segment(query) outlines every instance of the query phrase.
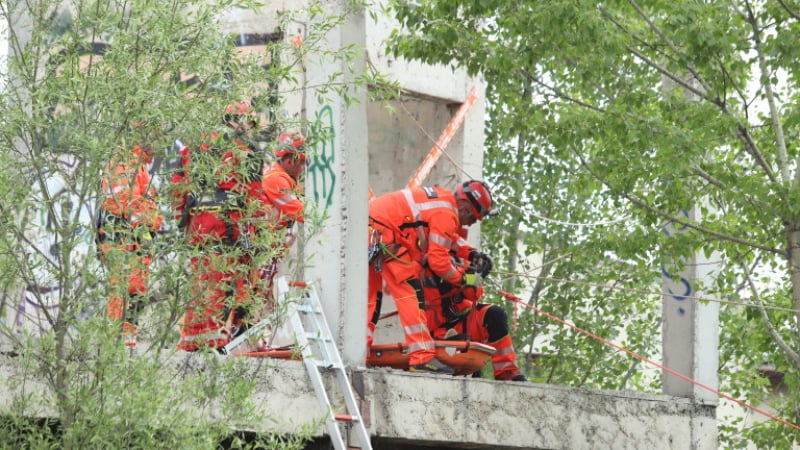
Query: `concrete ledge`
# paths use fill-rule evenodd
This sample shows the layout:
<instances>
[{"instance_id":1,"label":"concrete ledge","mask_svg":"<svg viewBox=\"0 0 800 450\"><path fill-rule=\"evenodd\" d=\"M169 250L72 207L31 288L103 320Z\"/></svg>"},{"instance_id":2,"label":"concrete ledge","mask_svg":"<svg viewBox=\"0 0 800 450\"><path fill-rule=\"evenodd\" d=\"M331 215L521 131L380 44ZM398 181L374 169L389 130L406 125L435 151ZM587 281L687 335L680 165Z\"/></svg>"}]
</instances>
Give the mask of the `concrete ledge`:
<instances>
[{"instance_id":1,"label":"concrete ledge","mask_svg":"<svg viewBox=\"0 0 800 450\"><path fill-rule=\"evenodd\" d=\"M457 448L520 449L668 449L709 448L702 445L693 448L691 427L699 419L708 419L707 433L716 442L715 405L694 403L690 400L631 392L581 390L529 383L501 382L490 380L404 372L382 369L356 369L351 372L351 380L357 397L361 397L361 411L374 439L382 443L381 448L411 448L434 445ZM244 426L254 432L289 432L324 416L302 362L251 358L236 358L254 377L258 410ZM0 414L7 413L12 392L19 388L20 373L14 369L13 358L4 358L0 364ZM164 367L166 376L181 378L208 369L202 358L189 354L177 354ZM333 376L328 376L326 383L335 406L343 404ZM46 390L42 381L28 379L24 384L28 390L42 392ZM323 435L323 427L318 427L317 436Z\"/></svg>"},{"instance_id":2,"label":"concrete ledge","mask_svg":"<svg viewBox=\"0 0 800 450\"><path fill-rule=\"evenodd\" d=\"M715 405L696 405L689 400L631 392L590 391L527 383L502 382L469 378L452 379L448 377L372 370L363 373L368 382L371 428L373 436L443 444L456 442L476 448L587 449L607 448L622 449L680 449L693 448L690 444L691 419L698 416L707 417L713 426L715 419Z\"/></svg>"}]
</instances>

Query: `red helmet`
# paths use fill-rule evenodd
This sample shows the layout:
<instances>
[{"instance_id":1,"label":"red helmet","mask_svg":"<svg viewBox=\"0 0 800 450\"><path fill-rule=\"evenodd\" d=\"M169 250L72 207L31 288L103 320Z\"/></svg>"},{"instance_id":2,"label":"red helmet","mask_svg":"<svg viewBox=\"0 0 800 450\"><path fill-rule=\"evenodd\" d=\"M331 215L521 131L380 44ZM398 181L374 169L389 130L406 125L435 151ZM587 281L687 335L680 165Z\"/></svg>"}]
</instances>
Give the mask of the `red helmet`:
<instances>
[{"instance_id":1,"label":"red helmet","mask_svg":"<svg viewBox=\"0 0 800 450\"><path fill-rule=\"evenodd\" d=\"M466 200L471 204L473 210L472 212L476 219L480 220L487 216L491 216L495 214L492 210L493 202L491 194L488 188L484 182L476 180L469 180L458 186L456 193L456 198Z\"/></svg>"},{"instance_id":2,"label":"red helmet","mask_svg":"<svg viewBox=\"0 0 800 450\"><path fill-rule=\"evenodd\" d=\"M282 133L278 138L276 148L273 150L276 157L281 158L287 155L297 155L302 161L306 161L305 148L305 138L301 133L296 132L292 133Z\"/></svg>"},{"instance_id":3,"label":"red helmet","mask_svg":"<svg viewBox=\"0 0 800 450\"><path fill-rule=\"evenodd\" d=\"M256 122L257 124L258 119L257 115L249 100L245 100L226 106L223 118L226 123L231 120L235 120L241 123L252 122Z\"/></svg>"},{"instance_id":4,"label":"red helmet","mask_svg":"<svg viewBox=\"0 0 800 450\"><path fill-rule=\"evenodd\" d=\"M133 145L132 152L135 158L140 159L143 163L148 164L152 162L152 153L153 155L152 147L148 145Z\"/></svg>"}]
</instances>

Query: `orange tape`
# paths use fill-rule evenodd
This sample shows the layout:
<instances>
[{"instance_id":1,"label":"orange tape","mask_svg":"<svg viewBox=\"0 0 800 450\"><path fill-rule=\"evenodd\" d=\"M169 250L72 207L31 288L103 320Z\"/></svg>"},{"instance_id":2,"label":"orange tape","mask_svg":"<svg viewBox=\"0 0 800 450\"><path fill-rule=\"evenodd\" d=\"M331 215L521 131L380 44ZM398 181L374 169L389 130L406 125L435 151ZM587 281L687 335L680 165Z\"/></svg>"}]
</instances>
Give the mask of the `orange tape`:
<instances>
[{"instance_id":1,"label":"orange tape","mask_svg":"<svg viewBox=\"0 0 800 450\"><path fill-rule=\"evenodd\" d=\"M407 188L417 187L421 185L424 180L428 175L446 147L452 139L455 134L463 123L467 113L471 108L477 99L477 89L473 85L469 91L467 97L458 110L435 144L407 184ZM369 200L374 199L374 191L369 186Z\"/></svg>"},{"instance_id":2,"label":"orange tape","mask_svg":"<svg viewBox=\"0 0 800 450\"><path fill-rule=\"evenodd\" d=\"M464 121L467 113L477 99L477 91L474 85L472 86L465 100L435 144L408 183L407 188L419 187L428 175L446 147L449 143Z\"/></svg>"}]
</instances>

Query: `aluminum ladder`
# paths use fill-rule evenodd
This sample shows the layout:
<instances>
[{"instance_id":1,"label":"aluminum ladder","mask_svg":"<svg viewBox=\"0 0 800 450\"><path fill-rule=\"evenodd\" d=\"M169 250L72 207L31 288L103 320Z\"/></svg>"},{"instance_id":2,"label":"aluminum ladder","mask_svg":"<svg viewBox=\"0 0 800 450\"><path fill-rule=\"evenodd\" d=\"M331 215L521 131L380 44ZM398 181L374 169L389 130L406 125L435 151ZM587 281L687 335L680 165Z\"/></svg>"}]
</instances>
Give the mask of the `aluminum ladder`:
<instances>
[{"instance_id":1,"label":"aluminum ladder","mask_svg":"<svg viewBox=\"0 0 800 450\"><path fill-rule=\"evenodd\" d=\"M326 417L326 425L331 442L336 450L347 450L347 433L342 433L343 429L347 432L354 432L357 442L362 450L372 450L370 438L357 404L354 393L339 352L326 321L320 300L311 284L303 282L290 281L285 277L280 277L277 284L278 301L288 301L288 318L303 359L304 364L309 375L318 399ZM324 385L323 373L334 371L339 388L344 399L346 409L344 413L335 411L331 404L331 399ZM292 287L302 289L299 297L290 295Z\"/></svg>"}]
</instances>

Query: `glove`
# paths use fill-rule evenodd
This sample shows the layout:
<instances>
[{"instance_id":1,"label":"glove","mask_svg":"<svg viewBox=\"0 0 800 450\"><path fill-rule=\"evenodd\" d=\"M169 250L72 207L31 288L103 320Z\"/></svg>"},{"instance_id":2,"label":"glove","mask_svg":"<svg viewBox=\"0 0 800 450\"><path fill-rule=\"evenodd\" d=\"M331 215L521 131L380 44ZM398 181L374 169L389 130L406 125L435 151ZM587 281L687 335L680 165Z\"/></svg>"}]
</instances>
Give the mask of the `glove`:
<instances>
[{"instance_id":1,"label":"glove","mask_svg":"<svg viewBox=\"0 0 800 450\"><path fill-rule=\"evenodd\" d=\"M138 240L139 248L145 251L150 251L154 245L153 236L149 230L145 230L137 236Z\"/></svg>"},{"instance_id":2,"label":"glove","mask_svg":"<svg viewBox=\"0 0 800 450\"><path fill-rule=\"evenodd\" d=\"M487 254L476 251L472 251L469 255L468 259L475 270L475 272L480 274L483 277L487 277L490 273L493 268L493 263L491 258Z\"/></svg>"},{"instance_id":3,"label":"glove","mask_svg":"<svg viewBox=\"0 0 800 450\"><path fill-rule=\"evenodd\" d=\"M458 301L453 301L452 309L456 317L462 317L466 315L471 311L474 304L472 301L463 298Z\"/></svg>"},{"instance_id":4,"label":"glove","mask_svg":"<svg viewBox=\"0 0 800 450\"><path fill-rule=\"evenodd\" d=\"M471 268L462 276L462 288L471 287L476 287L480 285L480 279L477 273Z\"/></svg>"},{"instance_id":5,"label":"glove","mask_svg":"<svg viewBox=\"0 0 800 450\"><path fill-rule=\"evenodd\" d=\"M480 284L481 282L481 277L477 274L472 266L464 273L462 278L461 295L466 301L477 301L482 296L483 288Z\"/></svg>"},{"instance_id":6,"label":"glove","mask_svg":"<svg viewBox=\"0 0 800 450\"><path fill-rule=\"evenodd\" d=\"M482 297L484 290L483 286L466 286L462 288L461 293L464 299L464 302L473 303L479 301Z\"/></svg>"}]
</instances>

